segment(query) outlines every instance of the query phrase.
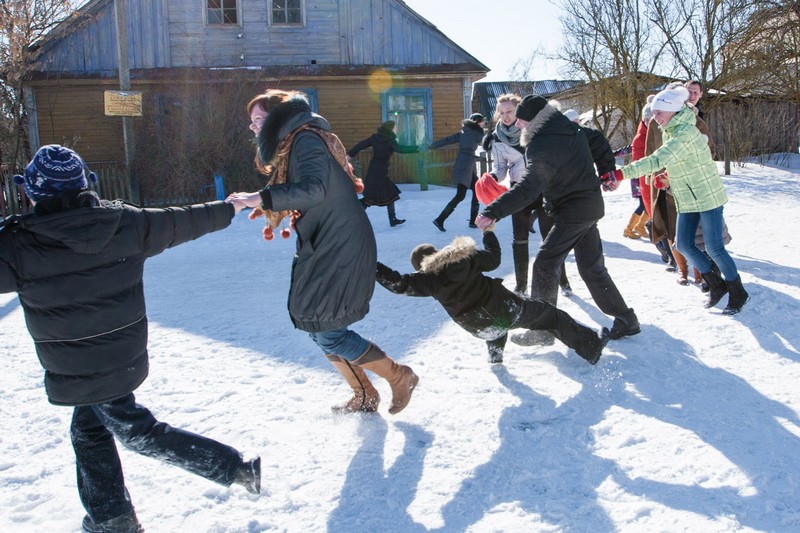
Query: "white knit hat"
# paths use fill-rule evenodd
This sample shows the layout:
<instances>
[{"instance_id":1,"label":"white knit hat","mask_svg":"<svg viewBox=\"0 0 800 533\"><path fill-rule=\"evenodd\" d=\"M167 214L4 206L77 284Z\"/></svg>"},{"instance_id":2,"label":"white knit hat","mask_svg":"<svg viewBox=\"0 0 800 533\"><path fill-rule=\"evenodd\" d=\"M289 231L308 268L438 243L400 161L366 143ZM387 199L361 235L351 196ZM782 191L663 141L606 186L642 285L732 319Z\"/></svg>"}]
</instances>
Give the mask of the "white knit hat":
<instances>
[{"instance_id":1,"label":"white knit hat","mask_svg":"<svg viewBox=\"0 0 800 533\"><path fill-rule=\"evenodd\" d=\"M563 112L563 113L565 117L567 117L570 121L575 122L575 121L580 119L580 116L576 110L572 109L569 109Z\"/></svg>"},{"instance_id":2,"label":"white knit hat","mask_svg":"<svg viewBox=\"0 0 800 533\"><path fill-rule=\"evenodd\" d=\"M689 97L688 90L684 87L680 86L672 89L667 89L658 93L652 103L652 110L657 111L678 112L683 108Z\"/></svg>"}]
</instances>

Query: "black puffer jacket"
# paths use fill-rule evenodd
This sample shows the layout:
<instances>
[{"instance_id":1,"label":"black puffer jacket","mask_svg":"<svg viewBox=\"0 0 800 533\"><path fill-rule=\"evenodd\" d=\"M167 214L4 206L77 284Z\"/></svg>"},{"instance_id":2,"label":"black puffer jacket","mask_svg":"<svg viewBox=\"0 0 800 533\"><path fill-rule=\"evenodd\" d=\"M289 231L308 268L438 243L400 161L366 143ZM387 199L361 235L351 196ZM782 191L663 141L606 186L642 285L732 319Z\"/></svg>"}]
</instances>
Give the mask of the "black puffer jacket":
<instances>
[{"instance_id":1,"label":"black puffer jacket","mask_svg":"<svg viewBox=\"0 0 800 533\"><path fill-rule=\"evenodd\" d=\"M544 207L557 221L572 221L581 222L600 219L604 214L604 205L598 178L594 168L594 163L586 137L579 126L571 122L554 107L548 104L536 115L523 132L521 144L525 145L526 169L522 181L498 198L484 210L483 214L491 219L499 220L530 205L543 193Z\"/></svg>"},{"instance_id":2,"label":"black puffer jacket","mask_svg":"<svg viewBox=\"0 0 800 533\"><path fill-rule=\"evenodd\" d=\"M358 198L352 180L334 158L320 136L310 131L302 131L295 136L289 153L288 180L286 184L266 187L261 194L277 210L297 210L302 214L295 224L297 240L288 304L289 314L296 328L308 332L324 332L346 327L367 315L375 284L376 244L371 224ZM329 132L331 128L324 118L311 112L309 107L301 101L290 101L276 107L265 120L259 139L260 147L274 146L296 129L307 123Z\"/></svg>"},{"instance_id":3,"label":"black puffer jacket","mask_svg":"<svg viewBox=\"0 0 800 533\"><path fill-rule=\"evenodd\" d=\"M28 215L7 220L0 233L0 292L18 292L28 328L45 372L45 385L50 402L59 405L87 405L107 402L124 396L136 389L148 374L147 322L142 280L144 261L166 249L228 226L234 214L233 206L221 202L168 209L141 209L118 202L97 201L98 205L46 215Z\"/></svg>"},{"instance_id":4,"label":"black puffer jacket","mask_svg":"<svg viewBox=\"0 0 800 533\"><path fill-rule=\"evenodd\" d=\"M377 280L384 287L394 293L412 296L431 296L440 302L450 317L458 324L476 337L486 340L494 340L507 333L510 326L518 316L521 308L521 299L502 285L502 279L486 277L483 273L497 268L501 261L500 246L494 232L488 231L483 236L484 250L478 250L470 237L458 237L452 243L423 260L422 269L416 273L402 275L379 262Z\"/></svg>"},{"instance_id":5,"label":"black puffer jacket","mask_svg":"<svg viewBox=\"0 0 800 533\"><path fill-rule=\"evenodd\" d=\"M584 126L578 126L586 136L589 146L591 155L597 170L597 174L600 176L616 169L616 162L613 151L608 140L600 130Z\"/></svg>"}]
</instances>

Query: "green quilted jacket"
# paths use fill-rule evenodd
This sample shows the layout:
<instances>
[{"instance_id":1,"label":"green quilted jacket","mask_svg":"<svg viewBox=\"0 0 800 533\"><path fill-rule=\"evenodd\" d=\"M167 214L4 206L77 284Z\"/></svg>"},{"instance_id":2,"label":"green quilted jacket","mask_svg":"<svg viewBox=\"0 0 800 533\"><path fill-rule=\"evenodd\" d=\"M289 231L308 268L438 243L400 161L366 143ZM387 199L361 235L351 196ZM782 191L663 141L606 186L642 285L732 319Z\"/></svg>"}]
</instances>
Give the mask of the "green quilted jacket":
<instances>
[{"instance_id":1,"label":"green quilted jacket","mask_svg":"<svg viewBox=\"0 0 800 533\"><path fill-rule=\"evenodd\" d=\"M633 179L639 176L652 174L663 168L667 171L671 190L678 213L701 212L711 210L724 204L728 201L716 164L712 159L706 138L695 126L696 121L693 109L684 108L674 116L663 129L663 145L650 155L623 167L622 170L624 179Z\"/></svg>"}]
</instances>

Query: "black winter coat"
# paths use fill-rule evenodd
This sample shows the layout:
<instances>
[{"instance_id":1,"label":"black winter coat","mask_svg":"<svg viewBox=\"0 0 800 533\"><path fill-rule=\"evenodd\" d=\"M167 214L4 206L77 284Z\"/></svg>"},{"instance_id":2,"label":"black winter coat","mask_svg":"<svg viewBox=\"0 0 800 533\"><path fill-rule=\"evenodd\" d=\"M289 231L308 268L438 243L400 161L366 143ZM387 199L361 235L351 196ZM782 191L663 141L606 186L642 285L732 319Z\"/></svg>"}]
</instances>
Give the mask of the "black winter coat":
<instances>
[{"instance_id":1,"label":"black winter coat","mask_svg":"<svg viewBox=\"0 0 800 533\"><path fill-rule=\"evenodd\" d=\"M593 158L585 135L579 126L573 123L548 103L527 126L522 135L522 143L525 147L526 170L521 182L499 197L482 212L485 216L498 220L522 209L534 202L539 195L543 193L545 210L557 221L569 221L582 222L599 220L604 214L604 205L599 180L595 172Z\"/></svg>"},{"instance_id":2,"label":"black winter coat","mask_svg":"<svg viewBox=\"0 0 800 533\"><path fill-rule=\"evenodd\" d=\"M462 124L462 131L436 141L430 145L430 149L434 149L453 144L458 144L459 148L454 167L454 176L456 185L462 185L466 187L471 187L473 177L476 173L476 161L475 152L482 141L484 135L484 131L480 124L466 118Z\"/></svg>"},{"instance_id":3,"label":"black winter coat","mask_svg":"<svg viewBox=\"0 0 800 533\"><path fill-rule=\"evenodd\" d=\"M493 340L505 335L520 313L522 299L502 285L502 279L486 277L483 273L497 268L501 261L500 246L494 232L488 231L483 234L484 250L478 250L470 237L457 237L452 244L425 258L420 272L402 275L379 262L377 280L386 289L397 294L412 296L431 296L440 302L450 317L458 324L476 337L486 340Z\"/></svg>"},{"instance_id":4,"label":"black winter coat","mask_svg":"<svg viewBox=\"0 0 800 533\"><path fill-rule=\"evenodd\" d=\"M101 201L99 206L74 209L47 215L28 215L7 220L0 233L0 292L18 292L28 329L34 341L38 357L45 370L45 385L50 402L57 405L88 405L108 402L132 393L148 375L147 322L142 278L145 260L169 248L228 226L234 214L234 206L222 202L164 209L142 209L119 202Z\"/></svg>"},{"instance_id":5,"label":"black winter coat","mask_svg":"<svg viewBox=\"0 0 800 533\"><path fill-rule=\"evenodd\" d=\"M367 205L375 205L384 206L396 201L400 195L400 191L390 178L388 173L390 160L394 153L417 153L417 147L409 147L398 144L394 134L389 135L379 128L377 133L359 142L348 151L348 156L353 157L362 150L372 147L373 153L364 180L363 198Z\"/></svg>"},{"instance_id":6,"label":"black winter coat","mask_svg":"<svg viewBox=\"0 0 800 533\"><path fill-rule=\"evenodd\" d=\"M352 180L330 153L322 138L311 131L302 131L295 136L290 150L287 183L268 187L262 191L262 197L269 196L274 210L298 210L301 215L295 224L297 243L288 302L289 313L295 327L306 332L324 332L346 327L364 317L368 311L375 284L376 244L371 224L359 200ZM267 117L260 133L259 144L263 147L267 135L274 146L296 129L308 123L330 132L330 126L324 118L298 106L295 101L278 105Z\"/></svg>"},{"instance_id":7,"label":"black winter coat","mask_svg":"<svg viewBox=\"0 0 800 533\"><path fill-rule=\"evenodd\" d=\"M613 151L607 139L603 133L596 129L583 126L578 126L586 137L588 142L592 158L596 167L597 173L600 176L616 169L616 162Z\"/></svg>"}]
</instances>

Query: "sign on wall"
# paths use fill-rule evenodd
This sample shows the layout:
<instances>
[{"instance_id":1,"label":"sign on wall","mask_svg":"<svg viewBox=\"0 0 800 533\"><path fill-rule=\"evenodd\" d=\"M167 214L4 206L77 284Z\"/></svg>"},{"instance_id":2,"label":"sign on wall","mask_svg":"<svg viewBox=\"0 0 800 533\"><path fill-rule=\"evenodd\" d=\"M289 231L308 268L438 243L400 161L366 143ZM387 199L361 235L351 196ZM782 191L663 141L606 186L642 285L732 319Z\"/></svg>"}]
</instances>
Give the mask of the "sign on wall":
<instances>
[{"instance_id":1,"label":"sign on wall","mask_svg":"<svg viewBox=\"0 0 800 533\"><path fill-rule=\"evenodd\" d=\"M142 116L142 91L114 91L108 90L104 92L105 115L110 116Z\"/></svg>"}]
</instances>

